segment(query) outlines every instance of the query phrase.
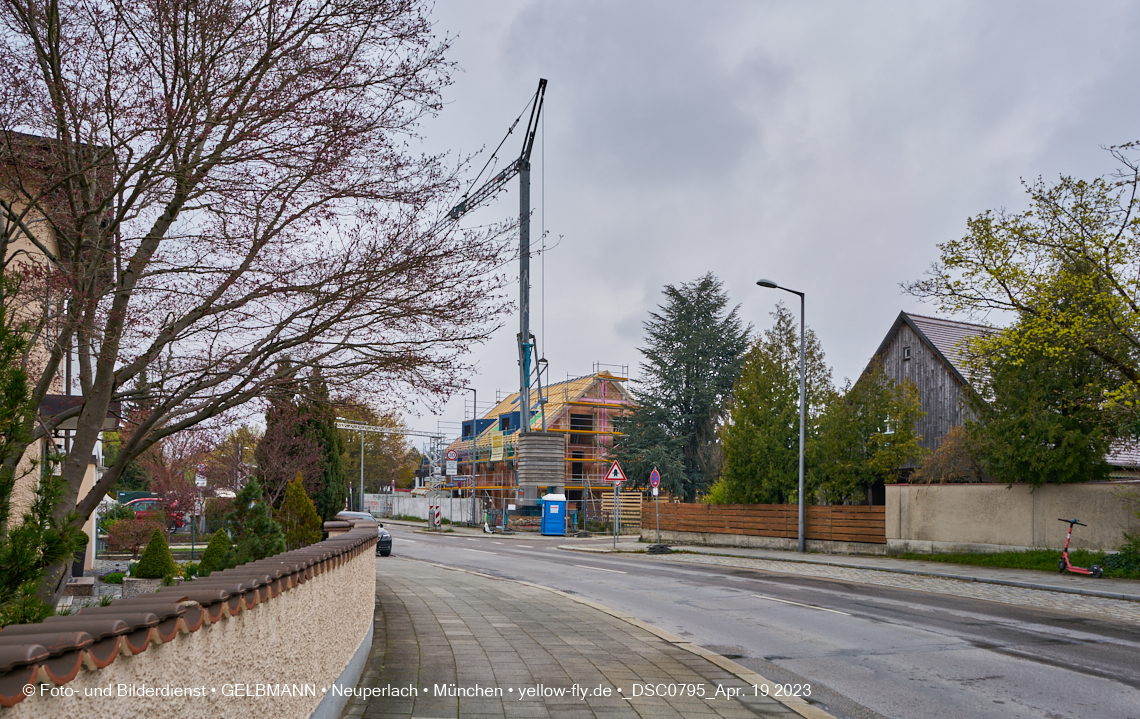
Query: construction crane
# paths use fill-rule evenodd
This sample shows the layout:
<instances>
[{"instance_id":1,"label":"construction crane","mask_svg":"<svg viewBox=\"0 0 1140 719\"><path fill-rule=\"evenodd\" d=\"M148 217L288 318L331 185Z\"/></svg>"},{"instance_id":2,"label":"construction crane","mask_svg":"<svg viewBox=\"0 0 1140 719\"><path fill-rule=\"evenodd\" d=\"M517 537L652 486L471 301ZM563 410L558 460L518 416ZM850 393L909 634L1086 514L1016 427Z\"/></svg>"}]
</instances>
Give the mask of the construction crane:
<instances>
[{"instance_id":1,"label":"construction crane","mask_svg":"<svg viewBox=\"0 0 1140 719\"><path fill-rule=\"evenodd\" d=\"M461 201L450 210L447 218L433 229L433 233L443 225L451 224L468 212L488 202L512 179L517 175L520 181L519 239L520 275L520 328L518 339L520 374L520 429L529 432L531 416L530 398L531 360L534 339L530 332L529 322L530 302L530 188L531 154L542 111L547 80L540 78L537 91L529 104L530 115L519 156L500 172L481 186L465 195ZM521 114L508 131L507 135L512 134Z\"/></svg>"}]
</instances>

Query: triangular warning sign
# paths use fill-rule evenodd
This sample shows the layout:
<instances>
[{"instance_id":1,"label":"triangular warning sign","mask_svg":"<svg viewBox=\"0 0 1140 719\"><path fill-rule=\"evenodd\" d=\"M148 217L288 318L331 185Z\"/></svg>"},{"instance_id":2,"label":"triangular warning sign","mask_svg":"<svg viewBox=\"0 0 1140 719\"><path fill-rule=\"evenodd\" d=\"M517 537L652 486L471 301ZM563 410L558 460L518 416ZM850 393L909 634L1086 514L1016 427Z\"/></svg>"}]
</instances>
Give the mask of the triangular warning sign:
<instances>
[{"instance_id":1,"label":"triangular warning sign","mask_svg":"<svg viewBox=\"0 0 1140 719\"><path fill-rule=\"evenodd\" d=\"M619 482L623 482L627 480L617 461L615 461L611 467L605 478L606 481Z\"/></svg>"}]
</instances>

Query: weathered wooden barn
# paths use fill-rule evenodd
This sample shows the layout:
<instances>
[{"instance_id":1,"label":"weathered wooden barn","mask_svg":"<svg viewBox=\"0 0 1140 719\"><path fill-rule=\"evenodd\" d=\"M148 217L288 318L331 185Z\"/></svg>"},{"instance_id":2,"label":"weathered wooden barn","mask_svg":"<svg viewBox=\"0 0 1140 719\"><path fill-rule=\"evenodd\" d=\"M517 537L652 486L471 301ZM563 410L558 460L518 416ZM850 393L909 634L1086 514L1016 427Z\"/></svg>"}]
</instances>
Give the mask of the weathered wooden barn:
<instances>
[{"instance_id":1,"label":"weathered wooden barn","mask_svg":"<svg viewBox=\"0 0 1140 719\"><path fill-rule=\"evenodd\" d=\"M963 424L966 418L965 398L972 391L964 361L963 342L969 338L993 333L995 329L988 326L900 312L868 365L868 371L877 360L881 362L888 377L897 382L907 379L918 388L925 417L919 421L917 430L922 436L922 447L933 451L952 427Z\"/></svg>"}]
</instances>

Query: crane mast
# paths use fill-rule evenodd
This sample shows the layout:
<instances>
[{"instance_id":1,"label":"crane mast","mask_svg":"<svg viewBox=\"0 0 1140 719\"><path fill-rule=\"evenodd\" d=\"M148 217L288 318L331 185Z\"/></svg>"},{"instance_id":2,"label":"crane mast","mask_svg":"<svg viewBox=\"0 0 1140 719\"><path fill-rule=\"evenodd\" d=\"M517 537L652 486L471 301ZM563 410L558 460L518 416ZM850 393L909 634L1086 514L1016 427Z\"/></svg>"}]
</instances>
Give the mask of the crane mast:
<instances>
[{"instance_id":1,"label":"crane mast","mask_svg":"<svg viewBox=\"0 0 1140 719\"><path fill-rule=\"evenodd\" d=\"M520 181L519 230L520 282L520 328L518 338L520 377L520 430L529 432L531 417L530 394L531 360L533 345L529 326L530 302L530 179L532 150L542 111L547 80L540 79L536 93L530 107L530 115L520 155L496 175L478 188L470 192L450 210L444 224L452 222L492 199L506 184L517 175Z\"/></svg>"}]
</instances>

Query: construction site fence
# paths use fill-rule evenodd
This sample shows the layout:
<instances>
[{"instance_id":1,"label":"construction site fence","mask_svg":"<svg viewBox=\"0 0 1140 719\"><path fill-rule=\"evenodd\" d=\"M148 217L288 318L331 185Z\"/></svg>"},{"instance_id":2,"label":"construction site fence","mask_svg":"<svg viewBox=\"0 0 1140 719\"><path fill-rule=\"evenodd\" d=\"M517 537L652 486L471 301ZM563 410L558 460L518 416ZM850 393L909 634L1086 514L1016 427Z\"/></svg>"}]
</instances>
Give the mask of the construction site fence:
<instances>
[{"instance_id":1,"label":"construction site fence","mask_svg":"<svg viewBox=\"0 0 1140 719\"><path fill-rule=\"evenodd\" d=\"M660 502L660 530L784 538L798 538L798 507L794 505L721 505ZM885 506L807 506L805 510L805 537L810 540L857 542L886 544ZM654 528L656 520L654 503L648 502L641 506L640 520L643 526Z\"/></svg>"}]
</instances>

